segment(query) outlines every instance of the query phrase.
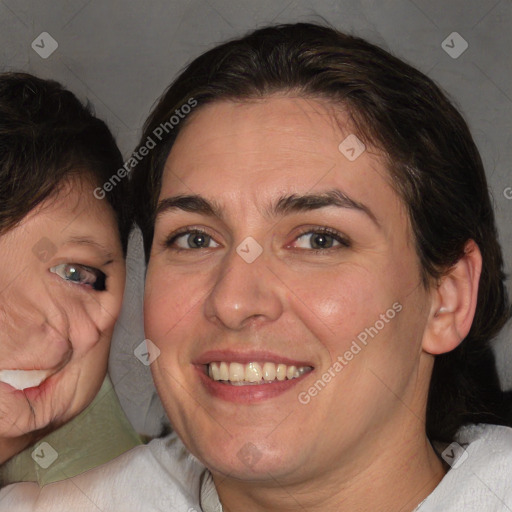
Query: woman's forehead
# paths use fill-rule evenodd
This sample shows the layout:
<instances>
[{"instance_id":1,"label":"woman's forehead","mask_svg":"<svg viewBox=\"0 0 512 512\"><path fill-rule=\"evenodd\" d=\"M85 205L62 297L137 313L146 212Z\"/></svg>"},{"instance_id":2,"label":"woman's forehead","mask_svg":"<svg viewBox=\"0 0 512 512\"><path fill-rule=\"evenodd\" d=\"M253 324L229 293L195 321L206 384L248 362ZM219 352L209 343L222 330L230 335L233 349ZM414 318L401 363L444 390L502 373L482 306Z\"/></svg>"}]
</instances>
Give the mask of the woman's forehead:
<instances>
[{"instance_id":1,"label":"woman's forehead","mask_svg":"<svg viewBox=\"0 0 512 512\"><path fill-rule=\"evenodd\" d=\"M237 135L240 142L245 142L246 146L263 142L271 145L275 138L277 144L287 143L289 147L298 151L303 140L328 147L337 142L331 149L336 150L342 140L355 131L348 112L341 106L335 106L333 102L321 99L283 95L273 95L266 98L235 101L231 100L216 101L198 108L187 120L176 140L194 138L197 146L207 145L212 147L221 142L221 137L228 134Z\"/></svg>"},{"instance_id":2,"label":"woman's forehead","mask_svg":"<svg viewBox=\"0 0 512 512\"><path fill-rule=\"evenodd\" d=\"M372 147L367 147L357 135L350 131L350 123L343 124L325 104L302 98L277 97L255 102L239 103L224 101L208 105L196 113L180 134L166 162L160 198L178 194L195 194L228 202L237 199L247 202L252 196L261 201L264 197L269 206L280 198L294 194L324 193L330 190L340 190L356 202L372 204L384 211L396 205L398 197L391 185L384 156Z\"/></svg>"}]
</instances>

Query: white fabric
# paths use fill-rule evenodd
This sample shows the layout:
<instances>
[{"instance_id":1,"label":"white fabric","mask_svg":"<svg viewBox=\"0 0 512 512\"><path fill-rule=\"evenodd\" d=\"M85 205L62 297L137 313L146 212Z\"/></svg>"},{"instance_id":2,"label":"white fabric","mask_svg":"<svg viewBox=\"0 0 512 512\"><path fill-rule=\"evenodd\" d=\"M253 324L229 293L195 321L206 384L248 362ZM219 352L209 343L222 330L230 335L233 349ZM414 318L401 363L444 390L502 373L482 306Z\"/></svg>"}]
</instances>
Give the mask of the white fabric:
<instances>
[{"instance_id":1,"label":"white fabric","mask_svg":"<svg viewBox=\"0 0 512 512\"><path fill-rule=\"evenodd\" d=\"M9 485L0 491L0 512L80 512L84 511L119 512L222 512L211 478L202 465L188 453L174 433L165 438L154 440L146 446L137 447L106 464L79 476L40 488L36 483L21 483ZM512 512L512 429L493 425L474 425L461 429L455 440L466 450L464 456L465 460L456 468L451 469L437 487L418 508L418 512Z\"/></svg>"},{"instance_id":2,"label":"white fabric","mask_svg":"<svg viewBox=\"0 0 512 512\"><path fill-rule=\"evenodd\" d=\"M7 512L180 512L199 512L200 476L204 471L204 467L192 456L188 453L179 439L173 434L165 438L155 440L146 445L138 446L102 466L72 478L47 485L41 488L35 483L16 483L3 488L0 492L0 512Z\"/></svg>"},{"instance_id":3,"label":"white fabric","mask_svg":"<svg viewBox=\"0 0 512 512\"><path fill-rule=\"evenodd\" d=\"M512 512L512 428L480 424L465 427L458 432L456 441L466 450L467 458L458 466L450 470L436 488L419 508L417 512Z\"/></svg>"}]
</instances>

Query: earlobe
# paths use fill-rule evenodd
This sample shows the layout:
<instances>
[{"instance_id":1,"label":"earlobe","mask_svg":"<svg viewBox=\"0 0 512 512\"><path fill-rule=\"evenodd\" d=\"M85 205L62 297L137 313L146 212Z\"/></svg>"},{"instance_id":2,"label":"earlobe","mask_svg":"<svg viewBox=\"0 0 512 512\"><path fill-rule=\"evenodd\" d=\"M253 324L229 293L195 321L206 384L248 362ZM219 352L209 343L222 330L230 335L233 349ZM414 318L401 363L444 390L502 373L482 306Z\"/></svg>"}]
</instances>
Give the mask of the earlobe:
<instances>
[{"instance_id":1,"label":"earlobe","mask_svg":"<svg viewBox=\"0 0 512 512\"><path fill-rule=\"evenodd\" d=\"M468 240L465 246L464 254L460 259L441 279L437 287L432 288L432 300L429 318L424 333L422 347L425 352L435 355L449 352L457 347L468 334L472 324L476 308L480 275L482 266L482 259L480 251L477 245L473 240Z\"/></svg>"}]
</instances>

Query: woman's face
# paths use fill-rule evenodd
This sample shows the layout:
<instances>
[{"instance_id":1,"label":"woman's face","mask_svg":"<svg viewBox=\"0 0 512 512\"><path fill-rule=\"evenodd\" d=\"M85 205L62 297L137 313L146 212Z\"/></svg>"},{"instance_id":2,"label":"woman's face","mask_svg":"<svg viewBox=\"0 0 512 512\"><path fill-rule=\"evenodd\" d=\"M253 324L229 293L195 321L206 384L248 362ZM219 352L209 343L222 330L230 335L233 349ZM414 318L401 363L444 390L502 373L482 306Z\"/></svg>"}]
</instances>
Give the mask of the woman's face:
<instances>
[{"instance_id":1,"label":"woman's face","mask_svg":"<svg viewBox=\"0 0 512 512\"><path fill-rule=\"evenodd\" d=\"M166 163L145 290L145 333L161 352L151 366L156 385L174 427L191 451L214 472L245 480L296 481L355 464L369 464L380 456L392 456L410 432L422 431L432 358L421 351L421 341L432 300L420 283L420 270L405 209L390 185L383 158L377 151L361 147L341 112L335 118L327 103L297 98L275 97L249 102L217 102L197 111L180 133Z\"/></svg>"},{"instance_id":2,"label":"woman's face","mask_svg":"<svg viewBox=\"0 0 512 512\"><path fill-rule=\"evenodd\" d=\"M121 306L125 275L125 266L115 216L108 203L94 198L92 184L73 179L61 192L47 200L27 215L20 224L0 237L0 391L0 437L15 438L39 429L54 428L74 417L90 403L97 392L105 375L111 335Z\"/></svg>"}]
</instances>

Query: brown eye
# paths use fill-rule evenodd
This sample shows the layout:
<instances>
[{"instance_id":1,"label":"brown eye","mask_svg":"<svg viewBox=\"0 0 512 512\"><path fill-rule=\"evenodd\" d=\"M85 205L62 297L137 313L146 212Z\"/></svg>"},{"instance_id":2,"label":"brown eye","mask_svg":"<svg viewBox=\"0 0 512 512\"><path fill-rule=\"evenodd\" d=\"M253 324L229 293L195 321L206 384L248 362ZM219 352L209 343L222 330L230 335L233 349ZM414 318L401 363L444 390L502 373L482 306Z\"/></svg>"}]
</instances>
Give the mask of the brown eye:
<instances>
[{"instance_id":1,"label":"brown eye","mask_svg":"<svg viewBox=\"0 0 512 512\"><path fill-rule=\"evenodd\" d=\"M343 246L348 248L349 244L340 234L327 232L328 231L318 230L316 231L309 231L299 236L293 245L296 248L318 250L324 250Z\"/></svg>"},{"instance_id":2,"label":"brown eye","mask_svg":"<svg viewBox=\"0 0 512 512\"><path fill-rule=\"evenodd\" d=\"M188 247L193 248L200 248L207 247L212 238L202 233L194 233L187 235L186 240Z\"/></svg>"},{"instance_id":3,"label":"brown eye","mask_svg":"<svg viewBox=\"0 0 512 512\"><path fill-rule=\"evenodd\" d=\"M329 235L322 233L315 233L311 235L310 241L311 247L315 249L321 249L328 248L332 247L335 241L333 237Z\"/></svg>"},{"instance_id":4,"label":"brown eye","mask_svg":"<svg viewBox=\"0 0 512 512\"><path fill-rule=\"evenodd\" d=\"M190 231L171 237L166 243L166 247L175 247L182 250L193 249L199 249L216 247L220 246L213 239L211 236L201 231Z\"/></svg>"}]
</instances>

